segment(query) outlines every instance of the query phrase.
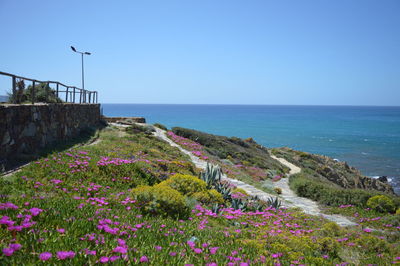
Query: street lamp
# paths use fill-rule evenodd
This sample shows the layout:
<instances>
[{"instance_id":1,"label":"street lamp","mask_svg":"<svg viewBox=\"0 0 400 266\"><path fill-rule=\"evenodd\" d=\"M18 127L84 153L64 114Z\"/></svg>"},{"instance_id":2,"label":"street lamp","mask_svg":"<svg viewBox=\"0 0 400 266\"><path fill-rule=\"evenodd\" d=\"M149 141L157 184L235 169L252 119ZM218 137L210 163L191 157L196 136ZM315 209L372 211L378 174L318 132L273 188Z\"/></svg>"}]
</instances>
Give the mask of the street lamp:
<instances>
[{"instance_id":1,"label":"street lamp","mask_svg":"<svg viewBox=\"0 0 400 266\"><path fill-rule=\"evenodd\" d=\"M83 55L91 55L91 53L87 52L81 52L76 50L75 47L71 46L71 48L74 52L79 53L81 54L82 70L82 88L84 91L84 60Z\"/></svg>"}]
</instances>

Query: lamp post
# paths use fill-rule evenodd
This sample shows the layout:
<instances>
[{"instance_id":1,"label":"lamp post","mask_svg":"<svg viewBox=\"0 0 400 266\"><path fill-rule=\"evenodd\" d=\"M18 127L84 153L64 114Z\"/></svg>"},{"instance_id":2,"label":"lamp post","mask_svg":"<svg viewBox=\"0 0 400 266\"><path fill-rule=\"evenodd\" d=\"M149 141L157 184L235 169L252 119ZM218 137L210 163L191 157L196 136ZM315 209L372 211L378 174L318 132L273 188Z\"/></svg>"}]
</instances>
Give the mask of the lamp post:
<instances>
[{"instance_id":1,"label":"lamp post","mask_svg":"<svg viewBox=\"0 0 400 266\"><path fill-rule=\"evenodd\" d=\"M82 71L82 88L84 92L84 57L82 56L87 55L91 55L91 53L89 52L81 52L76 50L75 47L71 46L72 51L76 52L77 53L81 54Z\"/></svg>"}]
</instances>

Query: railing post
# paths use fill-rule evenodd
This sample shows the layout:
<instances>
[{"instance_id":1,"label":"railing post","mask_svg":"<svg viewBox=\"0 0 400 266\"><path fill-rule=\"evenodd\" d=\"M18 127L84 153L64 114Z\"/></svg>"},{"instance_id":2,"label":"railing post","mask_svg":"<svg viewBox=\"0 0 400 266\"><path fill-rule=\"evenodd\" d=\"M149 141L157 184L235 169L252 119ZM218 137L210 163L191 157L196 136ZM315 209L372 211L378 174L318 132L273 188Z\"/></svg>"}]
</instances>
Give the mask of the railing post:
<instances>
[{"instance_id":1,"label":"railing post","mask_svg":"<svg viewBox=\"0 0 400 266\"><path fill-rule=\"evenodd\" d=\"M91 103L91 98L92 92L89 92L89 103Z\"/></svg>"},{"instance_id":2,"label":"railing post","mask_svg":"<svg viewBox=\"0 0 400 266\"><path fill-rule=\"evenodd\" d=\"M36 103L35 102L35 81L32 81L32 85L31 100L32 104Z\"/></svg>"},{"instance_id":3,"label":"railing post","mask_svg":"<svg viewBox=\"0 0 400 266\"><path fill-rule=\"evenodd\" d=\"M74 86L73 91L73 103L75 103L75 96L76 90L75 92L76 88Z\"/></svg>"},{"instance_id":4,"label":"railing post","mask_svg":"<svg viewBox=\"0 0 400 266\"><path fill-rule=\"evenodd\" d=\"M58 99L59 95L59 84L57 81L56 86L56 96Z\"/></svg>"},{"instance_id":5,"label":"railing post","mask_svg":"<svg viewBox=\"0 0 400 266\"><path fill-rule=\"evenodd\" d=\"M66 87L66 97L65 102L68 102L68 95L69 87Z\"/></svg>"},{"instance_id":6,"label":"railing post","mask_svg":"<svg viewBox=\"0 0 400 266\"><path fill-rule=\"evenodd\" d=\"M79 90L80 96L80 100L79 102L81 105L82 101L82 90Z\"/></svg>"},{"instance_id":7,"label":"railing post","mask_svg":"<svg viewBox=\"0 0 400 266\"><path fill-rule=\"evenodd\" d=\"M46 102L49 102L49 82L46 83L45 92L45 96Z\"/></svg>"},{"instance_id":8,"label":"railing post","mask_svg":"<svg viewBox=\"0 0 400 266\"><path fill-rule=\"evenodd\" d=\"M13 96L12 100L13 98L13 103L17 103L18 99L17 98L16 81L16 77L14 76L12 76L12 88Z\"/></svg>"}]
</instances>

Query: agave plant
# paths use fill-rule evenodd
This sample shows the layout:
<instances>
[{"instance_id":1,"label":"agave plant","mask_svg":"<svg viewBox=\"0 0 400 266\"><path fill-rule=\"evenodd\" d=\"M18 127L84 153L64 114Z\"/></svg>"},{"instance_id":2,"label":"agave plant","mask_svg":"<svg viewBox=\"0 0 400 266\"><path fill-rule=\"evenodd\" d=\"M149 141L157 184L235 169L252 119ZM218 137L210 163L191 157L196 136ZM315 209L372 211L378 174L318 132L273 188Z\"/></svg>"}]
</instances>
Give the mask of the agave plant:
<instances>
[{"instance_id":1,"label":"agave plant","mask_svg":"<svg viewBox=\"0 0 400 266\"><path fill-rule=\"evenodd\" d=\"M231 188L228 183L222 183L220 182L215 185L215 189L223 196L224 200L229 201L231 201L232 197L231 195L232 193Z\"/></svg>"},{"instance_id":2,"label":"agave plant","mask_svg":"<svg viewBox=\"0 0 400 266\"><path fill-rule=\"evenodd\" d=\"M235 198L233 198L231 203L231 207L236 210L241 210L243 211L247 209L247 205L246 202L242 201L241 199Z\"/></svg>"},{"instance_id":3,"label":"agave plant","mask_svg":"<svg viewBox=\"0 0 400 266\"><path fill-rule=\"evenodd\" d=\"M219 203L215 203L212 207L212 212L218 215L223 212L223 206L218 204Z\"/></svg>"},{"instance_id":4,"label":"agave plant","mask_svg":"<svg viewBox=\"0 0 400 266\"><path fill-rule=\"evenodd\" d=\"M220 167L221 166L216 165L208 164L208 162L206 168L204 172L200 173L200 179L201 179L206 182L208 189L210 189L215 186L221 181L222 175L222 171Z\"/></svg>"},{"instance_id":5,"label":"agave plant","mask_svg":"<svg viewBox=\"0 0 400 266\"><path fill-rule=\"evenodd\" d=\"M269 197L271 198L268 198L267 202L268 206L273 208L275 209L279 209L281 206L281 202L278 198L277 196L275 199L273 197Z\"/></svg>"}]
</instances>

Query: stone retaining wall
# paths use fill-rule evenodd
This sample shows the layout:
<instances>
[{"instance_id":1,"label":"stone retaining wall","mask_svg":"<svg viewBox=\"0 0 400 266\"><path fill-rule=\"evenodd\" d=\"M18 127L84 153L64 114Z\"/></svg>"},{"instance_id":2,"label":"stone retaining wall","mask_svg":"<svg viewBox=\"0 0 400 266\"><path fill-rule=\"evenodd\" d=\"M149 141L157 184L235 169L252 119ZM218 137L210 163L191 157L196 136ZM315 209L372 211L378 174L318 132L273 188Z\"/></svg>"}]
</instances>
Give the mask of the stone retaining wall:
<instances>
[{"instance_id":1,"label":"stone retaining wall","mask_svg":"<svg viewBox=\"0 0 400 266\"><path fill-rule=\"evenodd\" d=\"M57 141L66 140L70 138L78 136L83 129L99 125L100 119L100 104L76 104L67 103L63 104L44 104L14 105L10 104L0 105L0 165L7 165L9 161L22 155L29 155L48 145Z\"/></svg>"}]
</instances>

